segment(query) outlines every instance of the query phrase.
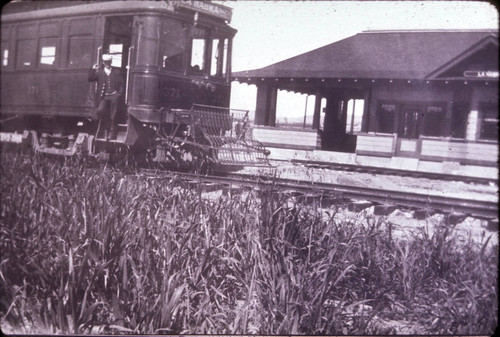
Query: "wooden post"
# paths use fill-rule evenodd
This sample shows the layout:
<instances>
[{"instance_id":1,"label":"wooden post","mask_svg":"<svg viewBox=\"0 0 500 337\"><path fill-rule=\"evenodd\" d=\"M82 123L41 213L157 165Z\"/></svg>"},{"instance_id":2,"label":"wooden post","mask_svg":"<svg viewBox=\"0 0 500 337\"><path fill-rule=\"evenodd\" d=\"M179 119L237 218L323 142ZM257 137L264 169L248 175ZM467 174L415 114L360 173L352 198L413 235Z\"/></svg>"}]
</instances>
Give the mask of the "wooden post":
<instances>
[{"instance_id":1,"label":"wooden post","mask_svg":"<svg viewBox=\"0 0 500 337\"><path fill-rule=\"evenodd\" d=\"M276 88L264 83L257 85L257 98L254 125L260 125L275 126L276 114L277 92L277 88Z\"/></svg>"},{"instance_id":2,"label":"wooden post","mask_svg":"<svg viewBox=\"0 0 500 337\"><path fill-rule=\"evenodd\" d=\"M307 111L308 101L309 95L306 95L305 109L304 114L303 125L303 129L305 129L306 123Z\"/></svg>"},{"instance_id":3,"label":"wooden post","mask_svg":"<svg viewBox=\"0 0 500 337\"><path fill-rule=\"evenodd\" d=\"M320 123L321 103L322 97L320 93L317 93L315 96L315 105L313 118L312 125L312 129L314 129L318 130L320 127Z\"/></svg>"}]
</instances>

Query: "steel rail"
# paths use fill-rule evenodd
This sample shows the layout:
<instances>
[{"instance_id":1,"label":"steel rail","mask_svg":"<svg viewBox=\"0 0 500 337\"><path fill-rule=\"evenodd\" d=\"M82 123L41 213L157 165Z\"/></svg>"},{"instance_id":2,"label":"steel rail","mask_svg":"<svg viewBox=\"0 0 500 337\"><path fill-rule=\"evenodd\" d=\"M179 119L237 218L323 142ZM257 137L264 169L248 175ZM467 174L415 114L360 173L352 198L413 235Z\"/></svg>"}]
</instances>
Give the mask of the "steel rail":
<instances>
[{"instance_id":1,"label":"steel rail","mask_svg":"<svg viewBox=\"0 0 500 337\"><path fill-rule=\"evenodd\" d=\"M321 195L325 198L342 198L348 200L364 200L387 206L392 205L450 213L461 213L479 218L488 219L498 218L498 205L496 201L477 200L404 191L376 189L376 188L327 183L309 182L291 179L271 178L259 176L239 175L233 174L226 176L203 175L180 172L168 172L152 170L141 170L141 172L153 173L153 176L176 176L183 180L218 184L227 186L232 185L255 188L294 191L305 194Z\"/></svg>"},{"instance_id":2,"label":"steel rail","mask_svg":"<svg viewBox=\"0 0 500 337\"><path fill-rule=\"evenodd\" d=\"M332 170L336 170L352 172L373 173L387 175L405 176L421 178L434 179L449 181L457 181L470 182L480 184L498 184L498 177L496 178L477 177L471 176L433 172L429 172L417 171L383 167L359 165L343 163L331 163L323 161L315 161L296 159L291 159L290 163L312 168L323 168Z\"/></svg>"},{"instance_id":3,"label":"steel rail","mask_svg":"<svg viewBox=\"0 0 500 337\"><path fill-rule=\"evenodd\" d=\"M497 201L478 200L412 192L396 190L389 190L338 184L313 182L264 176L254 176L234 173L225 175L203 175L177 171L169 171L157 169L141 169L135 173L143 173L155 178L167 177L172 178L176 175L180 180L211 183L228 186L233 185L245 187L295 191L305 194L310 194L332 199L341 198L348 200L364 200L384 205L404 206L419 209L452 213L460 213L483 219L498 219L498 205Z\"/></svg>"},{"instance_id":4,"label":"steel rail","mask_svg":"<svg viewBox=\"0 0 500 337\"><path fill-rule=\"evenodd\" d=\"M348 199L360 200L361 199L379 203L385 205L396 205L448 212L456 212L468 214L472 216L490 218L494 218L498 216L498 203L481 200L475 200L453 197L392 190L385 190L366 187L362 187L334 184L313 183L315 184L309 184L317 190L329 193L334 193ZM295 184L283 183L279 182L280 187L296 185Z\"/></svg>"}]
</instances>

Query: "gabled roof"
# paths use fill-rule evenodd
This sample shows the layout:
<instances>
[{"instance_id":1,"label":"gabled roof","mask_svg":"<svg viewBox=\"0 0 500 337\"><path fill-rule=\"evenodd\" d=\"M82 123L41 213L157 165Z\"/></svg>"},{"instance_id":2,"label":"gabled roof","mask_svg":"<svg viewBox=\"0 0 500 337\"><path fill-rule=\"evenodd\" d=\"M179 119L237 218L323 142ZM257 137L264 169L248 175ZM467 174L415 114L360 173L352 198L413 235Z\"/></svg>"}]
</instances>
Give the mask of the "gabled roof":
<instances>
[{"instance_id":1,"label":"gabled roof","mask_svg":"<svg viewBox=\"0 0 500 337\"><path fill-rule=\"evenodd\" d=\"M484 37L484 38L459 55L442 66L436 69L426 77L430 79L441 78L457 78L464 77L463 73L468 70L489 71L498 71L499 54L498 51L498 38L491 35Z\"/></svg>"},{"instance_id":2,"label":"gabled roof","mask_svg":"<svg viewBox=\"0 0 500 337\"><path fill-rule=\"evenodd\" d=\"M461 55L480 43L484 39L498 39L498 30L415 30L413 31L367 31L260 69L232 73L233 78L353 78L360 79L364 78L373 79L425 79L439 69L444 69L453 59L459 59Z\"/></svg>"}]
</instances>

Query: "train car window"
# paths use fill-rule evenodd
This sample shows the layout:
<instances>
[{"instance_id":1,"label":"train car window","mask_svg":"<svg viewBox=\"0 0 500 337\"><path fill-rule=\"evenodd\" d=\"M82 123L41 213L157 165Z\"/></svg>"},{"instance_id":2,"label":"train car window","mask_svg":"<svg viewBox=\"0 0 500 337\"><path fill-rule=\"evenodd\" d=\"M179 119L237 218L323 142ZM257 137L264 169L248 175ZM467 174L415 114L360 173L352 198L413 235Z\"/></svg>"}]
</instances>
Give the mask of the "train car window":
<instances>
[{"instance_id":1,"label":"train car window","mask_svg":"<svg viewBox=\"0 0 500 337\"><path fill-rule=\"evenodd\" d=\"M215 76L219 75L220 77L220 70L219 72L218 62L219 58L222 58L222 55L219 55L219 40L213 40L212 42L212 46L211 65L211 70L210 74L211 76Z\"/></svg>"},{"instance_id":2,"label":"train car window","mask_svg":"<svg viewBox=\"0 0 500 337\"><path fill-rule=\"evenodd\" d=\"M193 41L192 48L191 69L194 73L203 71L204 69L204 56L205 44L205 40L199 39L194 39Z\"/></svg>"},{"instance_id":3,"label":"train car window","mask_svg":"<svg viewBox=\"0 0 500 337\"><path fill-rule=\"evenodd\" d=\"M39 29L39 36L42 37L54 37L59 36L60 32L60 23L58 22L45 22L40 24Z\"/></svg>"},{"instance_id":4,"label":"train car window","mask_svg":"<svg viewBox=\"0 0 500 337\"><path fill-rule=\"evenodd\" d=\"M7 67L9 64L9 51L8 47L9 45L10 31L10 27L2 27L1 34L1 49L2 67Z\"/></svg>"},{"instance_id":5,"label":"train car window","mask_svg":"<svg viewBox=\"0 0 500 337\"><path fill-rule=\"evenodd\" d=\"M427 136L431 136L435 137L444 136L442 133L444 121L445 121L445 112L442 106L427 106L424 115L424 120L423 124L422 135Z\"/></svg>"},{"instance_id":6,"label":"train car window","mask_svg":"<svg viewBox=\"0 0 500 337\"><path fill-rule=\"evenodd\" d=\"M56 39L50 38L46 38L48 39L40 39L40 44L39 63L42 67L49 66L55 66L56 64L57 43Z\"/></svg>"},{"instance_id":7,"label":"train car window","mask_svg":"<svg viewBox=\"0 0 500 337\"><path fill-rule=\"evenodd\" d=\"M227 73L228 59L229 43L229 39L224 39L223 48L223 56L221 62L222 60L222 75L226 75Z\"/></svg>"},{"instance_id":8,"label":"train car window","mask_svg":"<svg viewBox=\"0 0 500 337\"><path fill-rule=\"evenodd\" d=\"M75 19L71 20L70 24L69 33L72 36L79 36L92 35L96 26L95 23L95 19L93 18L85 18L81 19Z\"/></svg>"},{"instance_id":9,"label":"train car window","mask_svg":"<svg viewBox=\"0 0 500 337\"><path fill-rule=\"evenodd\" d=\"M111 55L112 59L112 66L115 67L122 67L123 57L123 44L110 44L109 47L109 54Z\"/></svg>"},{"instance_id":10,"label":"train car window","mask_svg":"<svg viewBox=\"0 0 500 337\"><path fill-rule=\"evenodd\" d=\"M38 27L36 24L24 24L26 25L22 25L17 28L17 37L19 40L34 39L39 35L37 31Z\"/></svg>"},{"instance_id":11,"label":"train car window","mask_svg":"<svg viewBox=\"0 0 500 337\"><path fill-rule=\"evenodd\" d=\"M214 39L212 42L212 46L211 69L211 76L218 76L220 77L226 74L226 64L225 60L227 59L228 43L228 39Z\"/></svg>"},{"instance_id":12,"label":"train car window","mask_svg":"<svg viewBox=\"0 0 500 337\"><path fill-rule=\"evenodd\" d=\"M68 65L72 69L76 68L85 69L92 66L92 57L93 43L93 39L91 35L78 35L74 36L69 36L69 42Z\"/></svg>"},{"instance_id":13,"label":"train car window","mask_svg":"<svg viewBox=\"0 0 500 337\"><path fill-rule=\"evenodd\" d=\"M41 51L40 64L51 65L55 64L56 48L55 46L46 46L41 48Z\"/></svg>"},{"instance_id":14,"label":"train car window","mask_svg":"<svg viewBox=\"0 0 500 337\"><path fill-rule=\"evenodd\" d=\"M9 50L7 48L3 48L5 49L2 49L2 66L7 67L9 63Z\"/></svg>"},{"instance_id":15,"label":"train car window","mask_svg":"<svg viewBox=\"0 0 500 337\"><path fill-rule=\"evenodd\" d=\"M484 102L479 104L480 128L480 139L485 140L498 140L498 125L499 121L498 114L498 104L490 102Z\"/></svg>"},{"instance_id":16,"label":"train car window","mask_svg":"<svg viewBox=\"0 0 500 337\"><path fill-rule=\"evenodd\" d=\"M205 55L207 47L207 34L208 34L207 30L201 28L195 27L192 32L193 36L191 48L191 52L190 71L191 74L202 74L205 70L206 66L205 61L206 58Z\"/></svg>"},{"instance_id":17,"label":"train car window","mask_svg":"<svg viewBox=\"0 0 500 337\"><path fill-rule=\"evenodd\" d=\"M68 67L74 69L86 69L92 66L95 61L95 55L93 54L94 46L94 31L96 26L94 18L83 18L81 19L74 19L70 21L69 30L69 44L67 58Z\"/></svg>"},{"instance_id":18,"label":"train car window","mask_svg":"<svg viewBox=\"0 0 500 337\"><path fill-rule=\"evenodd\" d=\"M163 30L161 39L162 47L162 65L166 70L178 72L183 72L185 68L185 58L186 48L188 41L188 30L186 25L179 21L169 20L163 23Z\"/></svg>"},{"instance_id":19,"label":"train car window","mask_svg":"<svg viewBox=\"0 0 500 337\"><path fill-rule=\"evenodd\" d=\"M17 41L16 56L16 69L31 69L35 67L36 59L36 39L26 39Z\"/></svg>"},{"instance_id":20,"label":"train car window","mask_svg":"<svg viewBox=\"0 0 500 337\"><path fill-rule=\"evenodd\" d=\"M378 126L378 132L383 133L394 133L396 106L395 104L380 104L379 108L377 112L379 128Z\"/></svg>"}]
</instances>

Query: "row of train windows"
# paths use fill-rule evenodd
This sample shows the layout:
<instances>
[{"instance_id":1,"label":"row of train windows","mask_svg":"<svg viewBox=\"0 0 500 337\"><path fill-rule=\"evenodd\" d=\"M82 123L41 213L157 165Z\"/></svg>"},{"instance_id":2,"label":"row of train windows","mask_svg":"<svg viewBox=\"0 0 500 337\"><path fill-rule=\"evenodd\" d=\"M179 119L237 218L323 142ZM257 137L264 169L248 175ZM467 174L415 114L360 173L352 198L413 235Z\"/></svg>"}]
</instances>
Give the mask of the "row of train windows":
<instances>
[{"instance_id":1,"label":"row of train windows","mask_svg":"<svg viewBox=\"0 0 500 337\"><path fill-rule=\"evenodd\" d=\"M211 66L210 69L210 75L215 76L226 74L226 62L223 62L227 59L228 45L228 39L221 39L219 40L212 40L212 54L209 61ZM190 67L194 72L198 71L202 73L206 70L208 64L204 56L206 48L206 44L211 42L203 39L194 39L192 46L191 60Z\"/></svg>"},{"instance_id":2,"label":"row of train windows","mask_svg":"<svg viewBox=\"0 0 500 337\"><path fill-rule=\"evenodd\" d=\"M164 27L161 36L163 56L162 61L163 68L170 71L174 71L183 72L186 67L185 63L189 45L190 47L190 54L187 58L187 72L191 74L209 74L212 76L222 76L227 73L229 46L229 39L225 36L210 36L210 30L198 27L193 27L189 32L181 22L171 20L163 23Z\"/></svg>"},{"instance_id":3,"label":"row of train windows","mask_svg":"<svg viewBox=\"0 0 500 337\"><path fill-rule=\"evenodd\" d=\"M15 69L33 69L38 66L41 68L48 68L56 66L59 51L57 39L40 39L38 50L36 49L37 41L33 39L27 39L23 40L18 40L15 53ZM93 46L93 42L92 38L75 37L69 39L69 48L67 64L71 68L86 68L92 66L91 51ZM13 57L7 47L2 47L2 67L8 67Z\"/></svg>"},{"instance_id":4,"label":"row of train windows","mask_svg":"<svg viewBox=\"0 0 500 337\"><path fill-rule=\"evenodd\" d=\"M1 65L21 69L48 68L58 66L65 66L74 69L91 67L96 60L95 43L94 21L86 19L74 19L68 24L69 36L65 37L58 36L61 28L57 23L51 22L42 23L38 25L26 25L16 28L18 40L9 42L8 33L2 32L2 61ZM205 27L193 27L179 20L162 20L160 26L159 45L149 44L150 54L160 55L160 65L165 70L183 73L185 71L191 74L218 76L226 76L229 66L230 36L226 33ZM130 43L133 34L132 25L134 17L129 16L106 17L104 41L108 48L106 41L114 43L116 39L126 39ZM112 57L115 66L123 67L122 60L126 58L126 50L121 50ZM66 56L61 53L63 49L68 51ZM106 48L105 52L113 53ZM120 48L124 48L123 43Z\"/></svg>"},{"instance_id":5,"label":"row of train windows","mask_svg":"<svg viewBox=\"0 0 500 337\"><path fill-rule=\"evenodd\" d=\"M400 104L386 103L381 103L377 112L378 120L378 132L385 133L397 133L402 138L417 139L420 135L425 136L441 137L466 138L469 112L469 107L467 103L458 103L453 106L449 123L449 129L446 126L447 122L444 104L437 105ZM498 140L498 116L497 105L484 102L479 105L479 112L477 121L479 130L479 139L484 140ZM444 130L450 130L446 135Z\"/></svg>"},{"instance_id":6,"label":"row of train windows","mask_svg":"<svg viewBox=\"0 0 500 337\"><path fill-rule=\"evenodd\" d=\"M205 55L207 48L206 44L211 42L203 39L194 39L192 49L190 65L190 73L204 73L207 67L207 63L211 61L210 75L215 76L221 76L226 74L227 70L228 39L212 40L212 55L207 62ZM37 62L41 67L48 66L53 66L56 64L57 49L56 43L51 44L42 42L40 48L38 55L38 60L35 60L34 48L35 40L20 40L17 45L16 66L17 69L30 69L34 67ZM69 67L73 68L90 67L92 63L91 56L89 52L92 47L92 39L87 40L79 38L70 42L68 61ZM180 52L174 54L175 48L168 48L163 58L163 67L168 70L182 72L184 69L184 55L185 49L181 48ZM110 52L113 57L113 66L122 67L122 59L123 45L118 45L110 45ZM2 52L2 66L9 66L9 49L3 47Z\"/></svg>"},{"instance_id":7,"label":"row of train windows","mask_svg":"<svg viewBox=\"0 0 500 337\"><path fill-rule=\"evenodd\" d=\"M217 40L193 39L192 50L188 72L194 74L203 74L207 71L209 62L210 64L210 76L221 76L226 74L227 70L228 39L223 39ZM170 49L166 49L165 54L167 55L163 55L163 68L172 71L177 71L182 72L184 69L184 48L174 55ZM212 43L212 52L209 60L205 57L208 43Z\"/></svg>"}]
</instances>

